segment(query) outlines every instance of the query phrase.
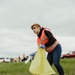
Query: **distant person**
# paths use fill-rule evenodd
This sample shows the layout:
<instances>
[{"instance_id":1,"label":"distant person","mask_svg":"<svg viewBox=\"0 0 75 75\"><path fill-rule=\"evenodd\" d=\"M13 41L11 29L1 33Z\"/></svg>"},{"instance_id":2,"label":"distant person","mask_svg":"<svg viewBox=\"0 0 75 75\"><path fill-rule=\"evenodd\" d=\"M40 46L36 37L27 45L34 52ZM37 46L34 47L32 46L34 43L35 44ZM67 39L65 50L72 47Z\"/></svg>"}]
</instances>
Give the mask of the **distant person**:
<instances>
[{"instance_id":1,"label":"distant person","mask_svg":"<svg viewBox=\"0 0 75 75\"><path fill-rule=\"evenodd\" d=\"M36 53L37 52L32 52L34 53L29 54L27 60L25 62L26 64L34 59L34 57Z\"/></svg>"},{"instance_id":2,"label":"distant person","mask_svg":"<svg viewBox=\"0 0 75 75\"><path fill-rule=\"evenodd\" d=\"M21 61L23 62L27 60L27 56L26 58L25 54L23 54L23 59Z\"/></svg>"},{"instance_id":3,"label":"distant person","mask_svg":"<svg viewBox=\"0 0 75 75\"><path fill-rule=\"evenodd\" d=\"M34 52L29 55L33 57L31 58L34 59L34 57L36 53L37 52Z\"/></svg>"},{"instance_id":4,"label":"distant person","mask_svg":"<svg viewBox=\"0 0 75 75\"><path fill-rule=\"evenodd\" d=\"M18 56L18 62L22 61L21 60L21 58L19 54Z\"/></svg>"},{"instance_id":5,"label":"distant person","mask_svg":"<svg viewBox=\"0 0 75 75\"><path fill-rule=\"evenodd\" d=\"M54 64L59 74L60 75L64 75L64 73L63 69L60 64L60 60L61 54L62 51L61 46L57 40L53 35L50 29L48 28L41 27L39 24L33 24L31 27L31 28L36 35L37 33L37 41L38 47L45 49L48 53L47 55L47 59L51 66L53 65L51 64Z\"/></svg>"}]
</instances>

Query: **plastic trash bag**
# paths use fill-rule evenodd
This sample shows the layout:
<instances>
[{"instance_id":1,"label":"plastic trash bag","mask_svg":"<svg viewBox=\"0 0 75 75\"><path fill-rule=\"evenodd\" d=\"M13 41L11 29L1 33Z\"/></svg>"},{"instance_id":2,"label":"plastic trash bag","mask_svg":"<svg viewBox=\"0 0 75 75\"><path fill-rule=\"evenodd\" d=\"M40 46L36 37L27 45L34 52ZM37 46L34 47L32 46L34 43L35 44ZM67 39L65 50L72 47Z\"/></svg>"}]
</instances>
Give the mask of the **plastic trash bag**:
<instances>
[{"instance_id":1,"label":"plastic trash bag","mask_svg":"<svg viewBox=\"0 0 75 75\"><path fill-rule=\"evenodd\" d=\"M34 59L31 64L29 70L33 75L51 75L56 73L54 71L48 62L46 57L46 53L44 49L40 48L38 48L37 52L34 58Z\"/></svg>"}]
</instances>

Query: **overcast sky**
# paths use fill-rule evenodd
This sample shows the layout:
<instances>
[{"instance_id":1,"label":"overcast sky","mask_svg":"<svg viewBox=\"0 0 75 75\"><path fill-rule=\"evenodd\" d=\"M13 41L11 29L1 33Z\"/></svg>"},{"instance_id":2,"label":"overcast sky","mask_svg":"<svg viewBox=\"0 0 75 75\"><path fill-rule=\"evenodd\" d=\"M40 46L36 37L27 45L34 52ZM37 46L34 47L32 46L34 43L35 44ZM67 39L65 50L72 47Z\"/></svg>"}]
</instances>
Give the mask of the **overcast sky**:
<instances>
[{"instance_id":1,"label":"overcast sky","mask_svg":"<svg viewBox=\"0 0 75 75\"><path fill-rule=\"evenodd\" d=\"M24 52L27 55L37 50L36 40L36 36L31 29L31 25L34 23L38 23L43 27L45 27L50 28L54 35L61 44L62 46L63 51L61 52L65 53L68 52L72 50L75 50L75 0L0 0L0 57L7 56L11 57L15 57L19 55L23 56L22 55Z\"/></svg>"}]
</instances>

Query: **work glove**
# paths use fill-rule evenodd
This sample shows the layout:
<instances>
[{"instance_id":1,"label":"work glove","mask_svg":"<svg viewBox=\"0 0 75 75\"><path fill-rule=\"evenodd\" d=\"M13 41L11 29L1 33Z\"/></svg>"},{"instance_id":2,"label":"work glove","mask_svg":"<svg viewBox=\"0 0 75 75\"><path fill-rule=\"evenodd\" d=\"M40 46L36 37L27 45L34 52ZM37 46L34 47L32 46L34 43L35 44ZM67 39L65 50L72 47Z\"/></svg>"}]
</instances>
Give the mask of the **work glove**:
<instances>
[{"instance_id":1,"label":"work glove","mask_svg":"<svg viewBox=\"0 0 75 75\"><path fill-rule=\"evenodd\" d=\"M42 45L39 47L44 49L45 47L45 45Z\"/></svg>"}]
</instances>

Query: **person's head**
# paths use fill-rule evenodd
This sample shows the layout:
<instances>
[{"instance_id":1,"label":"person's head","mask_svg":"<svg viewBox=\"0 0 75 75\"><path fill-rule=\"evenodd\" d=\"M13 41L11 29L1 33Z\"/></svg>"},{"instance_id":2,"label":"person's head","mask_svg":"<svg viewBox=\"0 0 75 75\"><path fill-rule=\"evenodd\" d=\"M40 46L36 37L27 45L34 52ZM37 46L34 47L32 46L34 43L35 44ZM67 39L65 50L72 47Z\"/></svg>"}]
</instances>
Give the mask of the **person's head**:
<instances>
[{"instance_id":1,"label":"person's head","mask_svg":"<svg viewBox=\"0 0 75 75\"><path fill-rule=\"evenodd\" d=\"M39 24L33 24L31 27L31 28L35 34L39 34L41 27Z\"/></svg>"}]
</instances>

